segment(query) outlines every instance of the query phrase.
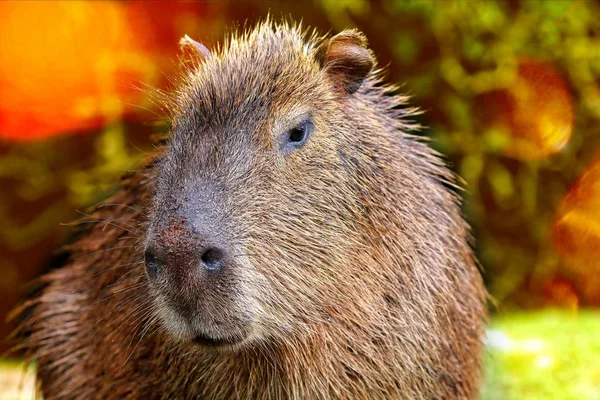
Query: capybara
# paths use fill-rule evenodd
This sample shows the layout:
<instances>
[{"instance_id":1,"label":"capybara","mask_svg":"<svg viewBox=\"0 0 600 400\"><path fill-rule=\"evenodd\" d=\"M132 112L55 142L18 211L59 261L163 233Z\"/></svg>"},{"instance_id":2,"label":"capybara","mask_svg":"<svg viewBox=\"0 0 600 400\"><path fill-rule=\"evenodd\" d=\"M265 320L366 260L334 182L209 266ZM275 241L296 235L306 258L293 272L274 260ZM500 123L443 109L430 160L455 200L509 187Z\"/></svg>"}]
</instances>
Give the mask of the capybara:
<instances>
[{"instance_id":1,"label":"capybara","mask_svg":"<svg viewBox=\"0 0 600 400\"><path fill-rule=\"evenodd\" d=\"M481 378L482 335L486 316L486 293L470 244L470 229L462 217L453 176L433 150L411 132L419 127L412 119L416 112L394 86L386 85L363 33L348 29L332 37L319 37L292 23L266 20L250 30L232 33L222 46L212 51L186 37L181 41L193 62L184 63L180 84L166 100L172 113L171 131L139 169L123 178L121 189L82 220L74 241L64 249L67 261L41 278L39 289L20 309L22 345L37 364L38 384L45 399L201 398L206 399L476 399Z\"/></svg>"}]
</instances>

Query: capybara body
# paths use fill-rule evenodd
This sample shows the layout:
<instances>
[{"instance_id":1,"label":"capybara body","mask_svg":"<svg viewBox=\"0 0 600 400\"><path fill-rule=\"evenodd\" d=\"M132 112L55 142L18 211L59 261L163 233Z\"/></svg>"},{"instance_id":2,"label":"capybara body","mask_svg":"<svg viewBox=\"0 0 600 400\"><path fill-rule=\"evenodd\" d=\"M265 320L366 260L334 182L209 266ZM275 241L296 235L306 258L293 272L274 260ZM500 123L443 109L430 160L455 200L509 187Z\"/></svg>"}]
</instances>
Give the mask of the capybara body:
<instances>
[{"instance_id":1,"label":"capybara body","mask_svg":"<svg viewBox=\"0 0 600 400\"><path fill-rule=\"evenodd\" d=\"M121 190L82 220L76 241L63 250L70 254L66 265L43 276L41 290L23 306L23 345L37 362L38 382L45 399L197 398L212 399L434 399L477 398L481 374L480 354L485 316L485 289L468 243L469 229L461 216L458 197L449 189L454 179L431 149L410 134L412 109L406 108L404 99L383 83L364 37L358 31L345 31L331 38L316 38L294 26L266 21L247 33L235 34L215 53L188 39L184 43L195 55L170 103L173 124L169 139L135 172L123 178Z\"/></svg>"}]
</instances>

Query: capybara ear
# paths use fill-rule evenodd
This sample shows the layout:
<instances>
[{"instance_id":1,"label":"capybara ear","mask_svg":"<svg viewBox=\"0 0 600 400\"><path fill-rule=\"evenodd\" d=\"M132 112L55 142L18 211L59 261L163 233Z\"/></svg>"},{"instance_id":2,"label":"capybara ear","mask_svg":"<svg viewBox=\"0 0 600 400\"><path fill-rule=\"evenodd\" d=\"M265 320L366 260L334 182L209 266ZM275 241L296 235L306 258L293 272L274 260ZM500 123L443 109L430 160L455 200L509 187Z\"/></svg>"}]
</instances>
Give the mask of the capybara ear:
<instances>
[{"instance_id":1,"label":"capybara ear","mask_svg":"<svg viewBox=\"0 0 600 400\"><path fill-rule=\"evenodd\" d=\"M180 39L179 44L183 51L191 51L194 57L201 61L205 61L213 56L212 52L205 46L203 44L192 39L187 35L185 35Z\"/></svg>"},{"instance_id":2,"label":"capybara ear","mask_svg":"<svg viewBox=\"0 0 600 400\"><path fill-rule=\"evenodd\" d=\"M336 85L346 93L351 94L358 90L366 77L373 67L375 63L375 59L372 53L367 47L367 42L366 38L362 33L355 29L345 30L322 43L318 49L315 56L317 60Z\"/></svg>"}]
</instances>

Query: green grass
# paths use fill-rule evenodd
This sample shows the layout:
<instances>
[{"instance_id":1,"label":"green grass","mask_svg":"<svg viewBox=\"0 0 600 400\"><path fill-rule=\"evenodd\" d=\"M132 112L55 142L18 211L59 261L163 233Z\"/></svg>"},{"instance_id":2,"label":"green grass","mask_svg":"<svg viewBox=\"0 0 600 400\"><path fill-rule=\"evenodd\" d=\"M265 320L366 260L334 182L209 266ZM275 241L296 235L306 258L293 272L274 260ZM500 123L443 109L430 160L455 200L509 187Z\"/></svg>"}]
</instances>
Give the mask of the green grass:
<instances>
[{"instance_id":1,"label":"green grass","mask_svg":"<svg viewBox=\"0 0 600 400\"><path fill-rule=\"evenodd\" d=\"M488 332L488 345L485 356L485 371L486 381L482 393L482 400L600 400L600 312L582 311L575 314L564 311L546 310L548 311L504 314L494 318ZM23 378L23 365L14 361L0 361L0 400L32 399L34 392L31 372Z\"/></svg>"},{"instance_id":2,"label":"green grass","mask_svg":"<svg viewBox=\"0 0 600 400\"><path fill-rule=\"evenodd\" d=\"M566 400L600 400L600 313L588 311L575 313L550 310L532 313L507 314L496 317L490 328L488 346L485 358L486 364L486 383L482 395L483 400L535 400L539 399Z\"/></svg>"}]
</instances>

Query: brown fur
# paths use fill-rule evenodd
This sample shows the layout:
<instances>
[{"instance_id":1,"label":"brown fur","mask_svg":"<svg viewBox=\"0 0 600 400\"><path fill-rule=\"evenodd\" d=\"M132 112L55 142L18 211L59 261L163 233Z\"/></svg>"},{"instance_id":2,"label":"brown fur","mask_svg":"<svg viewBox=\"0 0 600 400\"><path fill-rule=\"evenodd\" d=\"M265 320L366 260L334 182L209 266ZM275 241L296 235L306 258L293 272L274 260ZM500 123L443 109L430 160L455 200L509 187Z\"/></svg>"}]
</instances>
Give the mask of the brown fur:
<instances>
[{"instance_id":1,"label":"brown fur","mask_svg":"<svg viewBox=\"0 0 600 400\"><path fill-rule=\"evenodd\" d=\"M71 255L67 265L42 277L43 290L22 307L26 319L21 328L24 346L37 363L39 387L46 398L109 398L306 399L310 398L429 399L477 398L481 374L480 354L485 314L485 291L468 242L469 229L461 217L457 198L444 184L454 178L427 146L405 132L413 127L405 118L415 111L403 107L406 98L390 95L391 87L382 85L379 71L371 71L363 35L347 30L337 43L304 35L299 28L266 22L247 34L234 34L221 50L197 63L175 95L173 137L137 172L123 179L122 190L93 211L78 240L67 249ZM227 200L215 200L220 225L237 254L222 295L206 284L197 292L202 312L211 323L211 332L226 333L220 322L236 330L240 319L250 320L251 334L244 344L222 349L205 348L189 341L189 327L173 322L160 285L150 284L143 263L143 251L154 223L184 204L181 198L202 193L190 181L215 189L214 180ZM309 111L316 127L304 147L282 157L274 140L290 116ZM356 69L343 67L360 56ZM206 311L203 303L220 307Z\"/></svg>"}]
</instances>

